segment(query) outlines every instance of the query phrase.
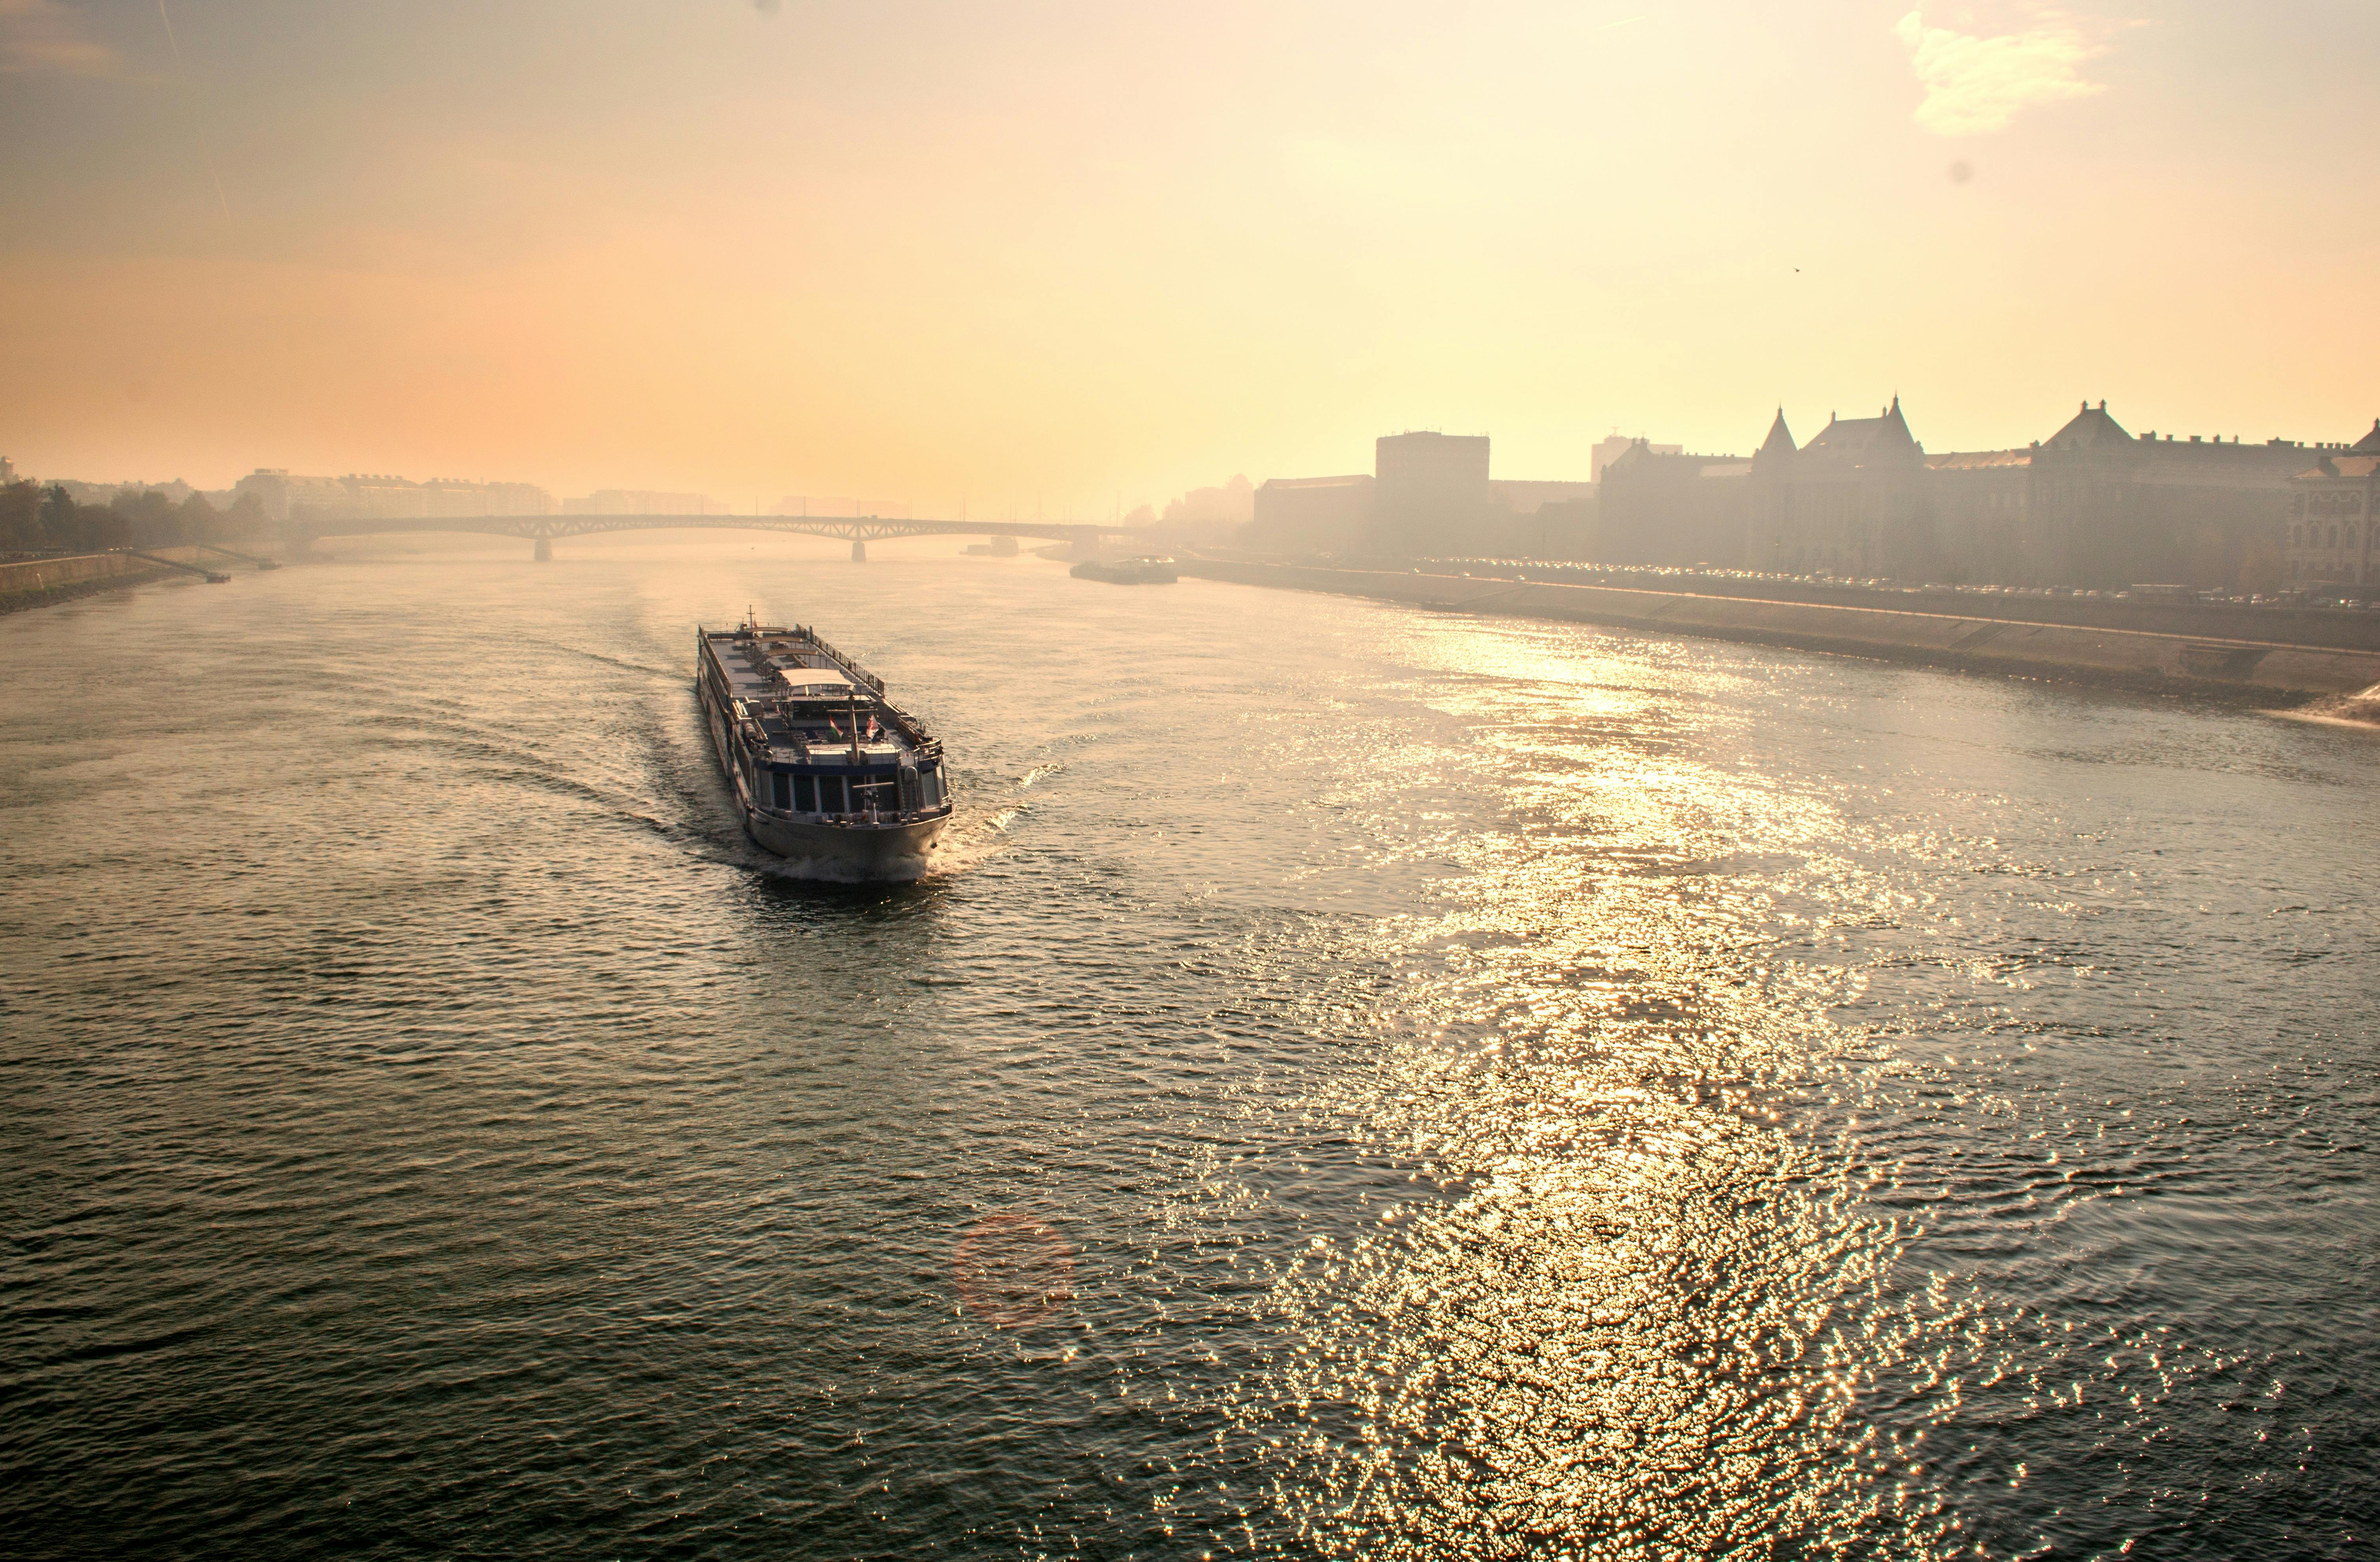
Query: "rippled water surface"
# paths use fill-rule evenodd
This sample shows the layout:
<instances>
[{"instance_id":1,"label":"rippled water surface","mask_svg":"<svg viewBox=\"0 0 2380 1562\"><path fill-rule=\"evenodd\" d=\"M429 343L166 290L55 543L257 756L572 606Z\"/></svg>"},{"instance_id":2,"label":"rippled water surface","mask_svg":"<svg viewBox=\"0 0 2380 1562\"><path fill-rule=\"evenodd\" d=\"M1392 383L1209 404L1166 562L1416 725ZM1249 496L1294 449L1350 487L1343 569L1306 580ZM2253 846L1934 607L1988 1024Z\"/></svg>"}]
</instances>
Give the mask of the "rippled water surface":
<instances>
[{"instance_id":1,"label":"rippled water surface","mask_svg":"<svg viewBox=\"0 0 2380 1562\"><path fill-rule=\"evenodd\" d=\"M2250 713L1206 583L1125 590L915 543L856 567L810 544L738 539L565 543L555 563L429 543L208 586L154 587L0 619L0 1508L15 1555L312 1556L2315 1556L2367 1555L2380 1515L2380 1213L2374 1201L2380 741ZM856 651L949 742L965 791L948 865L920 885L855 890L788 881L741 839L703 740L689 681L694 632L751 604Z\"/></svg>"}]
</instances>

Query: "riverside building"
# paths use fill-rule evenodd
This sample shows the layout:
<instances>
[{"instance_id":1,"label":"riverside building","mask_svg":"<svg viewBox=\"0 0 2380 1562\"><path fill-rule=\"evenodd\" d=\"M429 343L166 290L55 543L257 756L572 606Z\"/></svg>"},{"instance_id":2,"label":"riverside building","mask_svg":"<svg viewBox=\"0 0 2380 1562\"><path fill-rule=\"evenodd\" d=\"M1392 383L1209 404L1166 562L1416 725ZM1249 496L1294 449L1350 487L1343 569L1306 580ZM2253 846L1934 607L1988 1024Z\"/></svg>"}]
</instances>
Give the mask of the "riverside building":
<instances>
[{"instance_id":1,"label":"riverside building","mask_svg":"<svg viewBox=\"0 0 2380 1562\"><path fill-rule=\"evenodd\" d=\"M1896 397L1873 419L1833 419L1805 445L1796 445L1781 409L1749 463L1708 458L1664 458L1633 448L1606 469L1597 558L1609 562L1721 565L1767 571L1951 582L2109 588L2151 581L2215 589L2277 590L2285 587L2284 536L2296 481L2316 446L2275 438L2265 443L2130 433L2101 404L2087 404L2049 437L2023 447L1931 455L1912 434Z\"/></svg>"},{"instance_id":2,"label":"riverside building","mask_svg":"<svg viewBox=\"0 0 2380 1562\"><path fill-rule=\"evenodd\" d=\"M1524 555L1636 566L1704 567L1905 581L2116 589L2144 583L2248 592L2379 584L2380 562L2347 556L2346 506L2358 504L2354 536L2373 548L2364 461L2380 457L2380 426L2353 445L2131 433L2102 402L2085 403L2049 436L2015 448L1928 453L1894 397L1872 418L1831 417L1805 444L1797 442L1781 408L1753 456L1694 454L1640 438L1597 445L1597 481L1588 483L1491 480L1488 437L1412 432L1378 439L1374 474L1269 481L1257 489L1245 542L1262 551L1415 558Z\"/></svg>"},{"instance_id":3,"label":"riverside building","mask_svg":"<svg viewBox=\"0 0 2380 1562\"><path fill-rule=\"evenodd\" d=\"M1474 551L1468 544L1490 513L1489 465L1490 441L1487 435L1452 435L1433 432L1409 432L1378 437L1376 447L1372 552L1412 556Z\"/></svg>"},{"instance_id":4,"label":"riverside building","mask_svg":"<svg viewBox=\"0 0 2380 1562\"><path fill-rule=\"evenodd\" d=\"M1569 557L1590 527L1596 485L1585 482L1496 479L1490 477L1490 437L1415 431L1378 438L1374 473L1268 480L1253 492L1253 519L1240 535L1248 545L1273 554L1321 553L1400 557L1450 557L1525 553Z\"/></svg>"},{"instance_id":5,"label":"riverside building","mask_svg":"<svg viewBox=\"0 0 2380 1562\"><path fill-rule=\"evenodd\" d=\"M2288 528L2283 552L2284 586L2316 596L2366 600L2380 594L2380 549L2374 524L2380 512L2380 418L2372 430L2353 445L2324 453L2292 479Z\"/></svg>"},{"instance_id":6,"label":"riverside building","mask_svg":"<svg viewBox=\"0 0 2380 1562\"><path fill-rule=\"evenodd\" d=\"M294 474L286 469L258 469L234 484L234 496L254 495L267 517L276 521L318 521L552 513L555 506L548 492L532 484L437 479L419 482L387 474L351 474L338 478Z\"/></svg>"},{"instance_id":7,"label":"riverside building","mask_svg":"<svg viewBox=\"0 0 2380 1562\"><path fill-rule=\"evenodd\" d=\"M1342 553L1355 548L1371 529L1375 479L1370 473L1312 478L1267 480L1255 490L1252 520L1246 534L1255 544L1271 553Z\"/></svg>"},{"instance_id":8,"label":"riverside building","mask_svg":"<svg viewBox=\"0 0 2380 1562\"><path fill-rule=\"evenodd\" d=\"M1694 454L1638 438L1602 468L1592 541L1585 555L1597 562L1628 565L1741 567L1751 494L1749 479L1755 462L1740 457Z\"/></svg>"}]
</instances>

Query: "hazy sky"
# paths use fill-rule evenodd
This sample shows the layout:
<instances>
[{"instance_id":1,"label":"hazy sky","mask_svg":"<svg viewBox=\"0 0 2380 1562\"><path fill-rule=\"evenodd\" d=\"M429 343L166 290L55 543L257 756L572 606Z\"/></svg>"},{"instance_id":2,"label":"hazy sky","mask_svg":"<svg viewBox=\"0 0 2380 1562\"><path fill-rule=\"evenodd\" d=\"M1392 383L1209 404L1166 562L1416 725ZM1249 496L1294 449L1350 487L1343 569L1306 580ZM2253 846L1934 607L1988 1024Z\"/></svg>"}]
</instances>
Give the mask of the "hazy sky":
<instances>
[{"instance_id":1,"label":"hazy sky","mask_svg":"<svg viewBox=\"0 0 2380 1562\"><path fill-rule=\"evenodd\" d=\"M921 511L1095 513L1220 479L1369 470L1372 435L1410 426L1493 433L1500 477L1585 477L1588 446L1617 426L1701 449L1749 452L1780 401L1800 435L1900 393L1918 436L1936 451L2026 442L2099 396L2133 430L2351 439L2380 411L2380 213L2368 189L2380 128L2380 6L2368 0L2143 0L2108 9L1693 3L962 0L0 0L1 451L42 474L226 482L254 465L705 490L743 504L796 492L909 499Z\"/></svg>"}]
</instances>

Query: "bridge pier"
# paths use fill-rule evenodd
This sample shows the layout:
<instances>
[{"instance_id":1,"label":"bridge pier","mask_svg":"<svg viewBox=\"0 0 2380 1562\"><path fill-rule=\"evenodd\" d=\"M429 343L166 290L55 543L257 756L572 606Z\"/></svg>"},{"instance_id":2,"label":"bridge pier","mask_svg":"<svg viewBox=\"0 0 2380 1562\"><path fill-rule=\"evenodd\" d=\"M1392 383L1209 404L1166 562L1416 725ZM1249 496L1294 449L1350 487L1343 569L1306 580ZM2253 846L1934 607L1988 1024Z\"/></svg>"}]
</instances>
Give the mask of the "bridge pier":
<instances>
[{"instance_id":1,"label":"bridge pier","mask_svg":"<svg viewBox=\"0 0 2380 1562\"><path fill-rule=\"evenodd\" d=\"M551 539L540 537L534 540L533 559L539 562L551 561L552 555Z\"/></svg>"},{"instance_id":2,"label":"bridge pier","mask_svg":"<svg viewBox=\"0 0 2380 1562\"><path fill-rule=\"evenodd\" d=\"M851 547L851 561L855 563L866 563L868 558L865 541L853 541Z\"/></svg>"}]
</instances>

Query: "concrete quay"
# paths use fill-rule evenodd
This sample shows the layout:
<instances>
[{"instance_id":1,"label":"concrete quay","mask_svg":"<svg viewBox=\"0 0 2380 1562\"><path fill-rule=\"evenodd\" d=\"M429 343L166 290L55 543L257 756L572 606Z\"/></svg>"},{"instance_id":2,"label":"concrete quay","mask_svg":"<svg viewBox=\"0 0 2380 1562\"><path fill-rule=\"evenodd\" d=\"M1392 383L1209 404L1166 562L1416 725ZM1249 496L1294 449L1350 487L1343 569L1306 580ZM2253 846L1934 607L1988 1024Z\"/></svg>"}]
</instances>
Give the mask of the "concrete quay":
<instances>
[{"instance_id":1,"label":"concrete quay","mask_svg":"<svg viewBox=\"0 0 2380 1562\"><path fill-rule=\"evenodd\" d=\"M1923 605L1889 608L1594 585L1186 558L1178 565L1183 575L1243 584L1361 596L1446 610L1577 621L1653 633L1686 635L1979 671L2130 687L2193 690L2283 705L2362 693L2380 685L2380 650L2024 620L2008 615L2022 610L2021 602L1995 602L1992 616L1954 611L1958 597L1925 597Z\"/></svg>"},{"instance_id":2,"label":"concrete quay","mask_svg":"<svg viewBox=\"0 0 2380 1562\"><path fill-rule=\"evenodd\" d=\"M148 550L153 558L126 549L0 563L0 613L47 604L97 592L174 577L199 567L200 549L184 546Z\"/></svg>"}]
</instances>

